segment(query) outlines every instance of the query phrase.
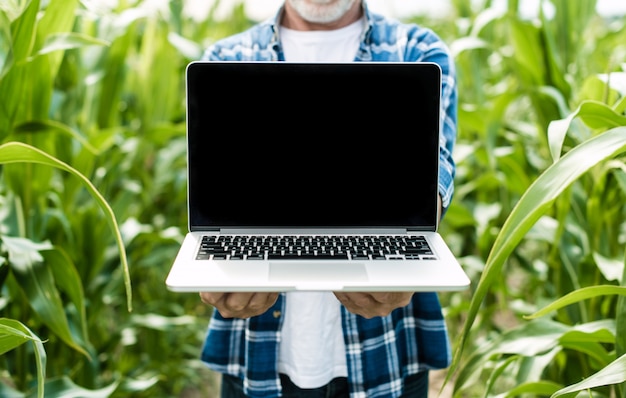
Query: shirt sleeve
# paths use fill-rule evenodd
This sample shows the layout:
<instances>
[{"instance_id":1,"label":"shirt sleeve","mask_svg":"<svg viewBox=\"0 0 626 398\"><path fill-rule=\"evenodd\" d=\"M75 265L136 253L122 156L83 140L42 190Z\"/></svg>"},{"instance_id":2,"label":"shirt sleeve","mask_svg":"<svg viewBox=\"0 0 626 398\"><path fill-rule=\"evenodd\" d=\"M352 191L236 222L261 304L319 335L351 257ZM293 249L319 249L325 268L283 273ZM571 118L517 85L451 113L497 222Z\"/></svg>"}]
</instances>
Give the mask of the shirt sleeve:
<instances>
[{"instance_id":1,"label":"shirt sleeve","mask_svg":"<svg viewBox=\"0 0 626 398\"><path fill-rule=\"evenodd\" d=\"M436 62L441 68L442 72L440 138L440 156L438 189L442 200L443 210L443 216L450 205L454 191L454 181L456 166L452 155L457 135L457 112L458 102L455 67L452 55L448 47L432 30L416 27L414 31L410 32L406 48L405 59L424 62Z\"/></svg>"},{"instance_id":2,"label":"shirt sleeve","mask_svg":"<svg viewBox=\"0 0 626 398\"><path fill-rule=\"evenodd\" d=\"M439 192L441 196L444 213L450 205L454 190L454 179L456 166L452 155L457 134L457 97L456 82L452 71L453 67L451 63L447 73L442 74L442 103L440 145L439 186Z\"/></svg>"}]
</instances>

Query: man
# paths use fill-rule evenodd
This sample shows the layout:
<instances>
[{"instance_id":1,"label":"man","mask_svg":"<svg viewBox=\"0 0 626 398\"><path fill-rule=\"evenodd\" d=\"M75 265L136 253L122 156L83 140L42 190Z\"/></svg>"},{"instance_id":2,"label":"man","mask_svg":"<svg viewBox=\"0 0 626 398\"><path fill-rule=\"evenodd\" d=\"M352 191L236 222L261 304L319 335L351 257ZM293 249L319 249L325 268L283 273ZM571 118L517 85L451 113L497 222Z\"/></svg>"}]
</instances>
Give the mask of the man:
<instances>
[{"instance_id":1,"label":"man","mask_svg":"<svg viewBox=\"0 0 626 398\"><path fill-rule=\"evenodd\" d=\"M428 370L449 367L450 348L446 327L436 293L359 293L305 292L283 293L200 293L202 301L215 307L201 359L212 369L222 374L222 397L391 397L426 397L428 390ZM207 49L204 60L316 62L390 61L405 62L430 61L438 63L442 69L442 132L440 140L440 167L439 186L441 215L445 213L453 193L454 164L451 154L456 136L457 98L453 63L447 47L432 31L415 25L403 24L370 12L364 0L286 0L276 16L241 33L219 41ZM277 110L280 110L281 93L276 93ZM355 96L354 103L358 110L360 98Z\"/></svg>"}]
</instances>

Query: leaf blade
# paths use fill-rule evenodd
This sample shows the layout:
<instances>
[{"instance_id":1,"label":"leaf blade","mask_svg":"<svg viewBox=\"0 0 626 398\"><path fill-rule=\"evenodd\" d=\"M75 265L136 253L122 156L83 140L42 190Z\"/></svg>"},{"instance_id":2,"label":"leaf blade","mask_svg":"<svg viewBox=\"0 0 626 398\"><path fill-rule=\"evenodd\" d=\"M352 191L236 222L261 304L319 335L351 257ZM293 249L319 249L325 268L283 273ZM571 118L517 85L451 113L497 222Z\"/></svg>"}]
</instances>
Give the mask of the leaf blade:
<instances>
[{"instance_id":1,"label":"leaf blade","mask_svg":"<svg viewBox=\"0 0 626 398\"><path fill-rule=\"evenodd\" d=\"M563 191L572 183L593 166L615 155L626 151L626 127L619 127L600 134L580 144L566 154L544 171L526 191L507 218L493 245L473 296L467 316L455 350L448 378L458 366L473 323L492 283L498 278L505 261L529 230Z\"/></svg>"},{"instance_id":2,"label":"leaf blade","mask_svg":"<svg viewBox=\"0 0 626 398\"><path fill-rule=\"evenodd\" d=\"M120 261L123 268L124 279L127 298L127 307L128 311L132 311L132 292L129 269L124 244L118 224L113 211L109 204L87 177L67 164L40 150L32 146L18 142L11 142L0 145L0 164L27 162L39 163L67 171L79 179L100 206L111 229L114 234L120 257Z\"/></svg>"}]
</instances>

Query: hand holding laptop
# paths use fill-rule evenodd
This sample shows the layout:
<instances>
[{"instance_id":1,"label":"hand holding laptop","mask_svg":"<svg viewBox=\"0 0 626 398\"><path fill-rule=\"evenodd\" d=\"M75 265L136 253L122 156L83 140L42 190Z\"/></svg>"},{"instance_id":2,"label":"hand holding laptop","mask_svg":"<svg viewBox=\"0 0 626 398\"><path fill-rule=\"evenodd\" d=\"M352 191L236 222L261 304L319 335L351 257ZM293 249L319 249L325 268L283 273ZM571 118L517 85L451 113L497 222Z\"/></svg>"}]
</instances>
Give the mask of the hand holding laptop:
<instances>
[{"instance_id":1,"label":"hand holding laptop","mask_svg":"<svg viewBox=\"0 0 626 398\"><path fill-rule=\"evenodd\" d=\"M394 309L406 306L410 301L414 293L412 292L373 292L369 293L365 292L335 292L334 294L347 310L355 314L368 319L378 316L388 316Z\"/></svg>"},{"instance_id":2,"label":"hand holding laptop","mask_svg":"<svg viewBox=\"0 0 626 398\"><path fill-rule=\"evenodd\" d=\"M224 318L240 318L244 319L263 314L275 303L278 297L278 293L274 292L200 292L201 299L204 303L215 307Z\"/></svg>"},{"instance_id":3,"label":"hand holding laptop","mask_svg":"<svg viewBox=\"0 0 626 398\"><path fill-rule=\"evenodd\" d=\"M263 314L274 305L278 297L278 293L268 292L258 292L254 293L242 292L225 293L221 292L201 292L200 297L203 302L216 308L224 318L247 318ZM385 316L397 308L406 306L413 296L413 292L374 292L370 293L364 292L334 292L337 299L351 312L369 319L378 316Z\"/></svg>"}]
</instances>

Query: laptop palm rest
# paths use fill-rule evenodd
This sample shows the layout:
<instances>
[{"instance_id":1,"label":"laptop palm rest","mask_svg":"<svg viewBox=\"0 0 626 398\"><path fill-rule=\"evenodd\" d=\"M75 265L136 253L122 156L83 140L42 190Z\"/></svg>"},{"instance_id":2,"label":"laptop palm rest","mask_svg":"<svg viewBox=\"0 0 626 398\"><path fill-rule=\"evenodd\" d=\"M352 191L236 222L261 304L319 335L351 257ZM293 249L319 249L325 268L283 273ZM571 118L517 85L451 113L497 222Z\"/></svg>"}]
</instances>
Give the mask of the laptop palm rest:
<instances>
[{"instance_id":1,"label":"laptop palm rest","mask_svg":"<svg viewBox=\"0 0 626 398\"><path fill-rule=\"evenodd\" d=\"M306 285L328 284L333 285L333 284L342 285L352 283L365 282L369 280L366 270L365 265L357 262L353 263L338 262L301 262L279 261L270 263L269 278L270 282L285 283L294 283L302 287L306 287Z\"/></svg>"}]
</instances>

